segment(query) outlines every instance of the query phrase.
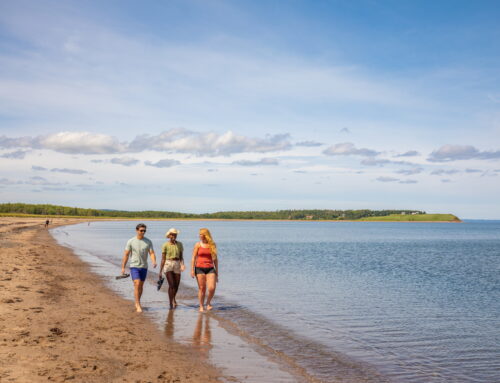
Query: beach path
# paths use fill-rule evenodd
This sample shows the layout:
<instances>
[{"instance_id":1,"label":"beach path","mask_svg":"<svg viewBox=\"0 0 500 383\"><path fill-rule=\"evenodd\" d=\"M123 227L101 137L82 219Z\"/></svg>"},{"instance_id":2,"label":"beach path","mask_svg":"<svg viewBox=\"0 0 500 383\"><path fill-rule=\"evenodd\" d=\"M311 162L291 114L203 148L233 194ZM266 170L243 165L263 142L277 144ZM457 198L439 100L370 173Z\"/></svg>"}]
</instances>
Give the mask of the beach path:
<instances>
[{"instance_id":1,"label":"beach path","mask_svg":"<svg viewBox=\"0 0 500 383\"><path fill-rule=\"evenodd\" d=\"M0 276L0 382L132 382L136 383L157 382L217 382L220 378L220 372L201 359L195 350L168 339L152 322L140 314L135 313L131 303L111 292L98 277L91 273L86 265L68 249L58 246L43 225L44 219L0 218L0 253L2 270ZM54 225L74 223L68 219L54 219Z\"/></svg>"}]
</instances>

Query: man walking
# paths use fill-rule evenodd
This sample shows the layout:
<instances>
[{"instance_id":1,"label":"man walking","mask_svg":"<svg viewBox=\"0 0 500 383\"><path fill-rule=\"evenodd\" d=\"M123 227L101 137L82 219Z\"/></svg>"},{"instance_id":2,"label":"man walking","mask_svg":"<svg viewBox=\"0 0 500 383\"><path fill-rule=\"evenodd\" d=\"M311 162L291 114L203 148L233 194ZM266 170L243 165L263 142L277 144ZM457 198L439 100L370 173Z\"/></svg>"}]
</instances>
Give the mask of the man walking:
<instances>
[{"instance_id":1,"label":"man walking","mask_svg":"<svg viewBox=\"0 0 500 383\"><path fill-rule=\"evenodd\" d=\"M151 257L153 267L156 268L157 264L152 242L147 238L145 237L146 229L146 225L141 223L136 226L136 236L128 240L125 249L124 256L122 262L122 274L124 274L126 265L130 256L131 257L130 268L130 272L134 285L135 308L137 312L143 312L142 307L140 303L140 299L142 295L144 282L147 276L148 260L148 253Z\"/></svg>"}]
</instances>

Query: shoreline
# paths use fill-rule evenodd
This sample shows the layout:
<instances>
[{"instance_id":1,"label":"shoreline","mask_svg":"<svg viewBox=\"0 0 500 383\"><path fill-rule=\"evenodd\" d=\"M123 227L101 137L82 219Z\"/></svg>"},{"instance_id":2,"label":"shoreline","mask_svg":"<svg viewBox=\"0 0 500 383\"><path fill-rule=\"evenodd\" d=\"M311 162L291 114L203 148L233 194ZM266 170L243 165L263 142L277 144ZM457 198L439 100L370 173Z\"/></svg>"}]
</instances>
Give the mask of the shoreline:
<instances>
[{"instance_id":1,"label":"shoreline","mask_svg":"<svg viewBox=\"0 0 500 383\"><path fill-rule=\"evenodd\" d=\"M77 257L71 250L59 245L44 226L45 218L12 218L0 217L0 237L2 241L2 263L5 269L0 279L0 358L3 362L0 368L0 381L31 382L47 381L56 382L72 381L77 382L190 382L195 383L220 382L223 376L219 370L205 360L194 348L168 339L149 318L136 313L130 301L116 294L106 286L101 278L90 271L90 267ZM50 227L80 223L82 219L66 218L56 218Z\"/></svg>"},{"instance_id":2,"label":"shoreline","mask_svg":"<svg viewBox=\"0 0 500 383\"><path fill-rule=\"evenodd\" d=\"M5 214L0 216L0 220L4 218L33 219L39 219L44 221L46 217L53 219L81 221L85 222L116 221L202 221L243 222L321 222L344 223L362 222L389 223L464 223L462 219L456 220L375 220L367 220L363 219L357 220L310 220L292 219L288 220L280 219L234 219L212 218L160 218L140 217L136 218L124 217L92 217L74 216L45 216L35 217L31 215L9 215Z\"/></svg>"}]
</instances>

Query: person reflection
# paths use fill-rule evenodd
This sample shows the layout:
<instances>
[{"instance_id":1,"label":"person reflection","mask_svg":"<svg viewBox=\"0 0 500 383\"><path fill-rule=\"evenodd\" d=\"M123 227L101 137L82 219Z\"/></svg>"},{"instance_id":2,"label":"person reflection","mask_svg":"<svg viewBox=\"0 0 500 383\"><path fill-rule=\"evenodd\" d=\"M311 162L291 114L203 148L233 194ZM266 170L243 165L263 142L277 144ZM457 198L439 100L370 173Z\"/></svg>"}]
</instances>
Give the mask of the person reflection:
<instances>
[{"instance_id":1,"label":"person reflection","mask_svg":"<svg viewBox=\"0 0 500 383\"><path fill-rule=\"evenodd\" d=\"M210 316L204 315L200 313L197 320L193 335L193 344L199 349L201 354L206 358L208 358L208 353L212 347L211 340L211 335Z\"/></svg>"},{"instance_id":2,"label":"person reflection","mask_svg":"<svg viewBox=\"0 0 500 383\"><path fill-rule=\"evenodd\" d=\"M174 336L174 310L169 310L167 316L165 328L165 335L169 338L173 338Z\"/></svg>"}]
</instances>

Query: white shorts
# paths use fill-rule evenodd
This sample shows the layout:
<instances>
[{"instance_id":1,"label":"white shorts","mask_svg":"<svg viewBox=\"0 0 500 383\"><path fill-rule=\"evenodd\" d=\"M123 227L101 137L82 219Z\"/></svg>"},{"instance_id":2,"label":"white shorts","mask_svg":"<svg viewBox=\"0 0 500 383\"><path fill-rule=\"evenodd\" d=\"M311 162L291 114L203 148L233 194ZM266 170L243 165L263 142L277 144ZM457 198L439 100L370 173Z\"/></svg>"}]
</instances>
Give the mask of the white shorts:
<instances>
[{"instance_id":1,"label":"white shorts","mask_svg":"<svg viewBox=\"0 0 500 383\"><path fill-rule=\"evenodd\" d=\"M176 274L180 274L181 272L181 265L180 260L166 260L164 265L163 272L166 273L172 271Z\"/></svg>"}]
</instances>

